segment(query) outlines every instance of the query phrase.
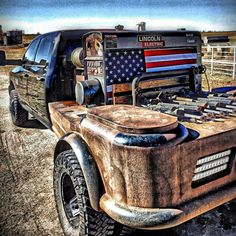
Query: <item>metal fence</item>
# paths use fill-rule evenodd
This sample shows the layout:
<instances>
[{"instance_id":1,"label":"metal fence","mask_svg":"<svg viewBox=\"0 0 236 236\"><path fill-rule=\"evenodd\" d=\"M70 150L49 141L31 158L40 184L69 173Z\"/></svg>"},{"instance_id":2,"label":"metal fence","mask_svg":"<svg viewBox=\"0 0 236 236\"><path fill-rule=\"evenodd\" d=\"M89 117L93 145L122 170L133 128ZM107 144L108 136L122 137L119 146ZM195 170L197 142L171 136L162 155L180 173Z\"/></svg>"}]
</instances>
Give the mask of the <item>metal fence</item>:
<instances>
[{"instance_id":1,"label":"metal fence","mask_svg":"<svg viewBox=\"0 0 236 236\"><path fill-rule=\"evenodd\" d=\"M202 59L203 62L210 71L211 75L216 74L218 74L232 76L233 79L235 79L236 67L236 46L211 46L207 45L209 46L204 46L202 47L202 51L204 55Z\"/></svg>"}]
</instances>

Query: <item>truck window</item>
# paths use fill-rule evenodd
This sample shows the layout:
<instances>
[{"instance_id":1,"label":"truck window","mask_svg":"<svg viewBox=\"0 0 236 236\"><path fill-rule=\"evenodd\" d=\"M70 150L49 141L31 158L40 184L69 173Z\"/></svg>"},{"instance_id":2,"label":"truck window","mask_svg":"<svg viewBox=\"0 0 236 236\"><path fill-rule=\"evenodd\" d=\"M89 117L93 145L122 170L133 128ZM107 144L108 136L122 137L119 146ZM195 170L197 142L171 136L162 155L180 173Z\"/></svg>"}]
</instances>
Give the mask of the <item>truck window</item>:
<instances>
[{"instance_id":1,"label":"truck window","mask_svg":"<svg viewBox=\"0 0 236 236\"><path fill-rule=\"evenodd\" d=\"M51 53L53 49L53 38L51 36L47 36L49 37L42 38L39 45L36 56L35 61L36 64L41 65L46 65L46 63L50 61L51 55Z\"/></svg>"},{"instance_id":2,"label":"truck window","mask_svg":"<svg viewBox=\"0 0 236 236\"><path fill-rule=\"evenodd\" d=\"M41 39L37 39L33 41L32 42L28 48L24 56L23 60L25 63L26 64L33 64L35 56L36 51L40 40Z\"/></svg>"}]
</instances>

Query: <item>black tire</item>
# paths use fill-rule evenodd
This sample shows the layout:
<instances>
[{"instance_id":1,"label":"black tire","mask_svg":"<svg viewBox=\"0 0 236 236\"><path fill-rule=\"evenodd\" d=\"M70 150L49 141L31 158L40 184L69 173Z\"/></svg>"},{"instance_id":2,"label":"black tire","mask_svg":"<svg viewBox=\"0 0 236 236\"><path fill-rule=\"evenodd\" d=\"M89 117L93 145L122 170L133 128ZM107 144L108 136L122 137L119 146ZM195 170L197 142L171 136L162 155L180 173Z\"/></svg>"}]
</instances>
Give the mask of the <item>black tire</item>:
<instances>
[{"instance_id":1,"label":"black tire","mask_svg":"<svg viewBox=\"0 0 236 236\"><path fill-rule=\"evenodd\" d=\"M123 225L121 232L119 236L125 236L138 235L134 233L137 231L135 229L124 226Z\"/></svg>"},{"instance_id":2,"label":"black tire","mask_svg":"<svg viewBox=\"0 0 236 236\"><path fill-rule=\"evenodd\" d=\"M118 226L120 231L122 230L121 225L118 224L108 216L103 213L95 211L90 205L86 183L78 161L73 151L68 149L67 151L61 152L56 158L54 166L54 192L59 219L63 229L65 236L108 236L119 235L120 233L116 232L116 226ZM74 208L74 212L70 210Z\"/></svg>"},{"instance_id":3,"label":"black tire","mask_svg":"<svg viewBox=\"0 0 236 236\"><path fill-rule=\"evenodd\" d=\"M17 93L16 90L11 90L10 93L10 111L12 119L13 124L17 126L22 126L27 122L28 118L28 111L24 110L19 101L19 98Z\"/></svg>"}]
</instances>

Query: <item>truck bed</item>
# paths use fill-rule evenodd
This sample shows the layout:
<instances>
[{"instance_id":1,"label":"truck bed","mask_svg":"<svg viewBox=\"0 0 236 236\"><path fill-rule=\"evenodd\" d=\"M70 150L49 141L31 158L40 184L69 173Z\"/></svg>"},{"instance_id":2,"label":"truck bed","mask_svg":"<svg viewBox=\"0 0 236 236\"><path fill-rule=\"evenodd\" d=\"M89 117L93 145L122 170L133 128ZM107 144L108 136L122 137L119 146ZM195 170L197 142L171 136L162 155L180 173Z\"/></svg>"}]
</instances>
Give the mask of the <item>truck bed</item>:
<instances>
[{"instance_id":1,"label":"truck bed","mask_svg":"<svg viewBox=\"0 0 236 236\"><path fill-rule=\"evenodd\" d=\"M58 137L60 137L69 132L74 131L80 132L80 125L79 127L80 122L83 117L87 112L87 108L84 106L79 106L76 102L72 101L59 101L61 102L50 103L49 108L53 125L52 128ZM181 122L184 126L190 129L197 131L199 135L198 139L202 139L211 136L226 132L232 130L236 130L236 117L226 117L223 122L214 122L212 121L204 122L201 124L185 122Z\"/></svg>"},{"instance_id":2,"label":"truck bed","mask_svg":"<svg viewBox=\"0 0 236 236\"><path fill-rule=\"evenodd\" d=\"M84 106L79 106L76 102L72 101L59 101L61 102L57 102L51 103L49 104L49 108L52 124L52 128L55 133L59 138L61 137L65 134L72 131L76 131L79 132L80 130L80 125L79 127L80 122L83 117L87 112L87 108Z\"/></svg>"},{"instance_id":3,"label":"truck bed","mask_svg":"<svg viewBox=\"0 0 236 236\"><path fill-rule=\"evenodd\" d=\"M49 108L53 125L52 128L58 137L73 131L79 133L85 138L85 142L90 142L91 153L97 164L106 190L106 196L110 196L110 199L121 199L117 202L124 205L145 208L163 208L170 207L180 209L185 212L172 226L183 222L235 198L236 194L235 182L236 178L235 171L236 160L235 155L236 151L236 117L227 118L224 122L208 122L201 124L187 123L183 123L187 128L195 130L200 134L196 140L188 140L178 145L154 147L123 146L112 141L117 132L109 127L101 123L87 119L87 118L81 123L87 113L88 109L71 101L63 101L49 104ZM211 174L206 179L194 181L198 174L198 169L204 166L198 165L199 161L209 165L213 162L222 166L221 162L228 158L226 166L228 167L221 172ZM109 185L111 179L118 182L114 189ZM200 175L209 170L200 170ZM218 166L213 165L211 170L218 168ZM119 171L114 173L114 169Z\"/></svg>"},{"instance_id":4,"label":"truck bed","mask_svg":"<svg viewBox=\"0 0 236 236\"><path fill-rule=\"evenodd\" d=\"M155 158L156 165L161 165L160 173L156 173L156 180L158 184L155 183L155 188L158 188L160 199L159 205L165 206L170 205L176 205L208 192L214 190L231 182L236 180L234 164L236 163L235 157L236 137L236 117L229 117L223 122L206 122L202 124L189 123L185 122L183 124L188 128L196 131L200 135L194 140L190 140L174 146L170 146L166 148L154 148L151 155L149 154L152 148L132 147L132 153L138 152L134 157L130 153L128 158L124 152L124 161L129 159L134 167L139 170L139 174L141 175L147 172L143 178L144 183L149 181L147 177L150 170L146 163L141 163L147 161L153 154ZM88 109L86 107L77 105L76 102L68 101L51 103L49 107L53 124L52 128L58 137L60 137L67 133L74 131L83 134L83 128L80 124ZM230 159L229 164L231 166L224 175L196 185L194 181L199 160L218 155L223 156L228 155ZM99 125L101 131L107 128L100 123L92 122L89 128L91 133L86 138L88 142L93 142L94 153L99 152L101 140L99 142L100 137L93 130L93 126ZM137 192L137 199L142 191L147 187L133 183L135 187L133 191ZM161 183L158 179L163 177L163 172L167 179L173 180L168 187ZM121 152L120 149L112 153L119 156L113 158L120 158ZM167 200L167 195L173 193L172 197ZM145 193L145 199L149 199L149 195ZM107 136L107 131L104 131L104 135ZM179 192L179 197L174 196ZM224 153L230 150L230 154ZM135 169L130 171L136 173ZM170 166L175 169L170 170ZM130 177L128 177L127 181L130 181ZM136 198L132 196L132 201ZM175 179L178 175L178 180ZM95 140L97 140L97 147Z\"/></svg>"}]
</instances>

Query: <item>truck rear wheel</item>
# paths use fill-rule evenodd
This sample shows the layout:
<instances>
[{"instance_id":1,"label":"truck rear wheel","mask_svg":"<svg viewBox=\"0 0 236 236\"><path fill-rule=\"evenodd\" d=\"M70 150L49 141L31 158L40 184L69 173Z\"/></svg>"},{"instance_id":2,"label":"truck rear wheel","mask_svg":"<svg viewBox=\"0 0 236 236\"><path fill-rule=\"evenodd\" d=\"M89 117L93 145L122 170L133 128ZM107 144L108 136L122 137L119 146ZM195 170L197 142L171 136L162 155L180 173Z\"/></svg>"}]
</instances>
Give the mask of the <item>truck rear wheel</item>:
<instances>
[{"instance_id":1,"label":"truck rear wheel","mask_svg":"<svg viewBox=\"0 0 236 236\"><path fill-rule=\"evenodd\" d=\"M19 98L17 93L16 90L11 90L10 93L10 111L12 119L13 124L17 126L22 126L28 119L28 111L25 110L21 105L19 101Z\"/></svg>"},{"instance_id":2,"label":"truck rear wheel","mask_svg":"<svg viewBox=\"0 0 236 236\"><path fill-rule=\"evenodd\" d=\"M120 230L117 231L122 231L121 226L108 216L103 213L95 211L90 205L86 183L79 163L73 151L68 149L67 151L61 152L56 158L54 166L54 191L58 214L65 235L76 236L104 236L121 235L116 233L114 234L117 225Z\"/></svg>"}]
</instances>

